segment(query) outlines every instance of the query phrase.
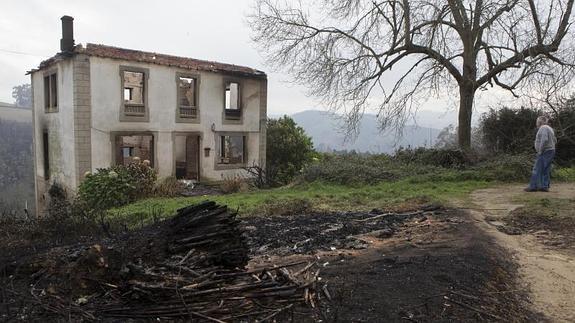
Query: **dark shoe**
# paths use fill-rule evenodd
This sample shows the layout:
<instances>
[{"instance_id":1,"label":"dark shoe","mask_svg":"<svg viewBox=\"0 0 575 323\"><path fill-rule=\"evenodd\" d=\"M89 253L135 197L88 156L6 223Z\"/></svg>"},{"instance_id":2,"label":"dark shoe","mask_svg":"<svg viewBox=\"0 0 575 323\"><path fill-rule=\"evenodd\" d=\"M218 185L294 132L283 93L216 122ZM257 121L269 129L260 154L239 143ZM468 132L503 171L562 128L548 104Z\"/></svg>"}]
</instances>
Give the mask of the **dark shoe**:
<instances>
[{"instance_id":1,"label":"dark shoe","mask_svg":"<svg viewBox=\"0 0 575 323\"><path fill-rule=\"evenodd\" d=\"M540 189L539 190L539 191L544 192L549 192L549 189L547 188L542 188Z\"/></svg>"},{"instance_id":2,"label":"dark shoe","mask_svg":"<svg viewBox=\"0 0 575 323\"><path fill-rule=\"evenodd\" d=\"M528 187L523 190L526 192L535 192L538 190L534 189Z\"/></svg>"}]
</instances>

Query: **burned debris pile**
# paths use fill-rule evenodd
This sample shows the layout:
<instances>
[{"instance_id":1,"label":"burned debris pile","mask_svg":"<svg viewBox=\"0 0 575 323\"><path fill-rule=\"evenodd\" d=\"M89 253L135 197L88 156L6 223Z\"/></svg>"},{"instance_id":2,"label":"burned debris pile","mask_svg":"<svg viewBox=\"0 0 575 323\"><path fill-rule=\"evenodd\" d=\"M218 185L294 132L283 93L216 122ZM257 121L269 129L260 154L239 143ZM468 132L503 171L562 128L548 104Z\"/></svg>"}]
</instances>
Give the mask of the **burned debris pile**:
<instances>
[{"instance_id":1,"label":"burned debris pile","mask_svg":"<svg viewBox=\"0 0 575 323\"><path fill-rule=\"evenodd\" d=\"M248 240L254 254L275 254L279 255L300 254L312 254L319 250L326 251L344 249L364 249L368 245L361 239L361 235L370 234L379 238L389 238L404 227L405 223L414 220L422 223L429 217L441 217L445 210L436 205L425 205L418 209L407 212L385 212L381 210L375 209L370 212L336 212L316 213L300 215L290 215L270 217L257 217L246 221L249 226L245 229L253 231Z\"/></svg>"},{"instance_id":2,"label":"burned debris pile","mask_svg":"<svg viewBox=\"0 0 575 323\"><path fill-rule=\"evenodd\" d=\"M263 321L284 316L293 318L294 311L312 315L320 300L329 296L329 292L318 284L319 269L314 263L302 262L248 269L248 248L235 213L211 201L181 209L175 217L121 242L75 247L14 264L7 269L10 279L3 284L0 308L14 317L46 315L56 318L66 318L110 321L132 319L176 319L218 322L244 322ZM24 286L34 286L26 293L15 287L19 281Z\"/></svg>"}]
</instances>

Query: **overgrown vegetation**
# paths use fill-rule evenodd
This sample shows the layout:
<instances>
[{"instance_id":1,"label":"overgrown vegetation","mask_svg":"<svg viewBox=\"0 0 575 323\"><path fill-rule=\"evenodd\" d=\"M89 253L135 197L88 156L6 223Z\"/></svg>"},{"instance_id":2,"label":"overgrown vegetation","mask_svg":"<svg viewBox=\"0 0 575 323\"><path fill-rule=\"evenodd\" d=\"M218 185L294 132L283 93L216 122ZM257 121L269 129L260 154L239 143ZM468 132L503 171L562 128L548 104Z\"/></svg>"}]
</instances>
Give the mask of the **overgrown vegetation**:
<instances>
[{"instance_id":1,"label":"overgrown vegetation","mask_svg":"<svg viewBox=\"0 0 575 323\"><path fill-rule=\"evenodd\" d=\"M519 109L513 109L506 107L497 110L493 109L483 115L480 124L482 136L482 145L484 150L491 155L510 154L521 154L533 152L533 143L537 129L535 125L537 117L543 114L541 110L523 107ZM551 119L550 124L554 129L558 140L557 145L556 162L562 165L572 165L575 158L575 109L570 104L574 103L575 101L569 100L550 114Z\"/></svg>"},{"instance_id":2,"label":"overgrown vegetation","mask_svg":"<svg viewBox=\"0 0 575 323\"><path fill-rule=\"evenodd\" d=\"M78 198L86 204L90 209L97 210L104 210L113 207L121 206L141 198L150 196L153 192L156 180L156 172L144 161L137 160L127 165L119 165L106 168L98 169L96 173L87 175L85 179L80 185L78 192Z\"/></svg>"},{"instance_id":3,"label":"overgrown vegetation","mask_svg":"<svg viewBox=\"0 0 575 323\"><path fill-rule=\"evenodd\" d=\"M528 181L532 167L532 154L508 155L499 155L495 158L457 150L419 149L401 149L396 156L360 154L323 154L304 168L291 185L273 189L262 189L209 197L211 199L238 209L241 215L257 215L288 214L308 211L369 210L373 208L390 208L436 202L445 203L454 198L463 198L471 191L498 183ZM182 206L203 201L207 197L179 197L170 199L156 198L145 199L111 211L108 216L130 222L141 223L151 211L160 209L165 212L162 217L169 216ZM575 169L555 167L553 174L553 181L564 181L573 180L575 176ZM229 192L240 191L234 180L229 182ZM138 214L138 219L130 220L132 214Z\"/></svg>"}]
</instances>

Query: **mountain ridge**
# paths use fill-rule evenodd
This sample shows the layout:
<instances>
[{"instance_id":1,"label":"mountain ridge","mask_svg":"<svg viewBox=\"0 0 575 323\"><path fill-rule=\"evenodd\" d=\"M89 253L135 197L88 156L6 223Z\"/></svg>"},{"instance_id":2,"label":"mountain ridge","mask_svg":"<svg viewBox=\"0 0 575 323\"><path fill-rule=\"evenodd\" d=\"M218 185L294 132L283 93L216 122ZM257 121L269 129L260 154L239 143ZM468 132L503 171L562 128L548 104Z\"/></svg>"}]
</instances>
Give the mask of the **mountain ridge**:
<instances>
[{"instance_id":1,"label":"mountain ridge","mask_svg":"<svg viewBox=\"0 0 575 323\"><path fill-rule=\"evenodd\" d=\"M359 132L355 138L351 138L343 133L340 118L336 115L332 113L316 110L307 110L290 115L295 122L305 130L312 139L315 149L322 152L341 151L345 150L349 151L379 153L393 153L398 147L412 147L433 146L441 129L412 125L406 125L403 130L402 136L398 137L394 131L387 131L381 132L378 128L378 122L376 116L372 114L364 114L359 127Z\"/></svg>"}]
</instances>

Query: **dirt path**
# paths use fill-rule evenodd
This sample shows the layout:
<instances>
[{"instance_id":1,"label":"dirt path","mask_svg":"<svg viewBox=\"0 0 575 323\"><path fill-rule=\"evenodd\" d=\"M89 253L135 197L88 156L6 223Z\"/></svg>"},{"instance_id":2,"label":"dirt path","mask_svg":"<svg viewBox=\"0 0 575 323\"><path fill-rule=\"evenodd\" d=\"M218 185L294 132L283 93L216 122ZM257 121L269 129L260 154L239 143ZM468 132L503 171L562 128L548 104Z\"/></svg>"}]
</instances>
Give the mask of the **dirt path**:
<instances>
[{"instance_id":1,"label":"dirt path","mask_svg":"<svg viewBox=\"0 0 575 323\"><path fill-rule=\"evenodd\" d=\"M479 190L471 194L472 202L476 208L469 211L477 221L478 226L493 237L502 246L509 249L520 267L519 271L523 282L530 291L531 300L536 310L542 313L554 322L575 322L575 258L567 253L551 249L539 243L533 234L509 235L498 230L497 226L503 224L496 219L508 216L511 211L522 206L519 201L527 194L536 198L558 198L575 199L575 184L559 184L553 186L551 193L527 193L523 191L524 186L508 186Z\"/></svg>"}]
</instances>

